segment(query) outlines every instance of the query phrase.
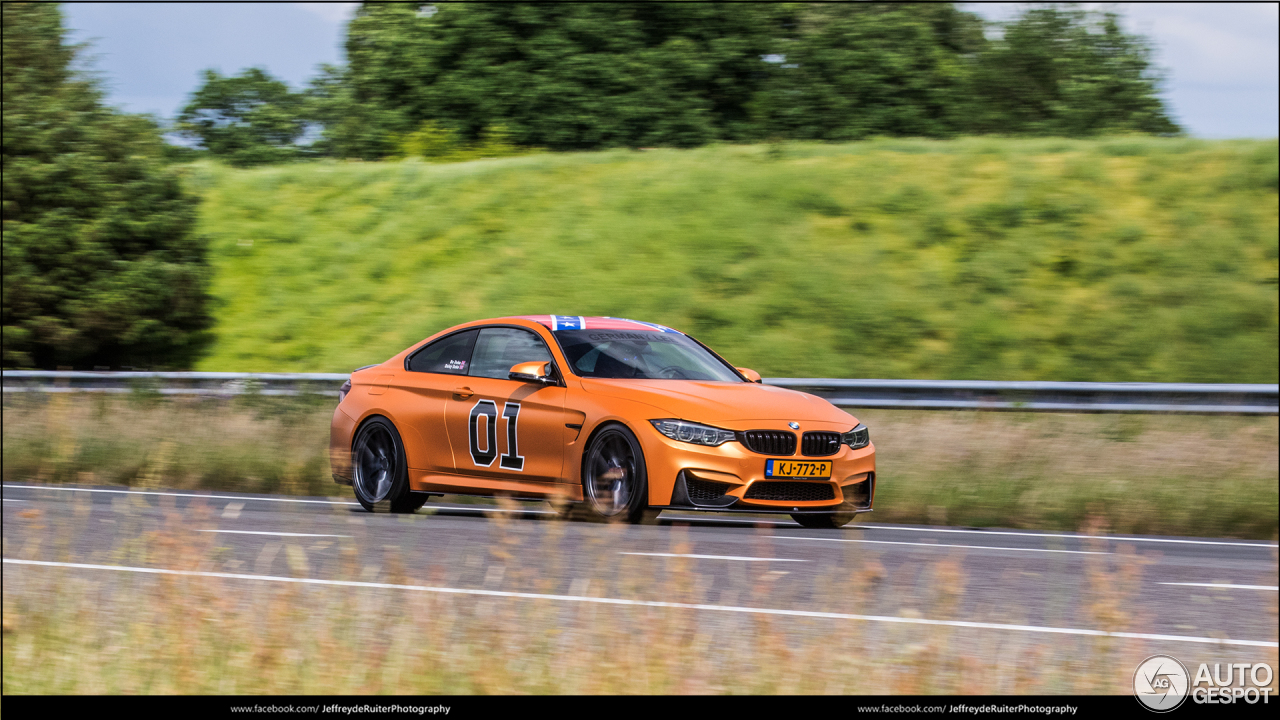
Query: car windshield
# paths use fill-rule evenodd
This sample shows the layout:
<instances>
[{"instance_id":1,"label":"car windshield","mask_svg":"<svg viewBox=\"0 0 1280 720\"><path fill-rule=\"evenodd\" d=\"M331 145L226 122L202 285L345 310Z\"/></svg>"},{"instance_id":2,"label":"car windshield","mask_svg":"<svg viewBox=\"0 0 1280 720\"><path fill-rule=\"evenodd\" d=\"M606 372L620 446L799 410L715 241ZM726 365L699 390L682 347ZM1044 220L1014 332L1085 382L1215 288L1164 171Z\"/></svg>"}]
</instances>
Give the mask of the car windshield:
<instances>
[{"instance_id":1,"label":"car windshield","mask_svg":"<svg viewBox=\"0 0 1280 720\"><path fill-rule=\"evenodd\" d=\"M713 354L683 334L663 332L638 332L595 330L562 330L553 332L575 373L582 377L603 378L710 380L741 382L741 378Z\"/></svg>"}]
</instances>

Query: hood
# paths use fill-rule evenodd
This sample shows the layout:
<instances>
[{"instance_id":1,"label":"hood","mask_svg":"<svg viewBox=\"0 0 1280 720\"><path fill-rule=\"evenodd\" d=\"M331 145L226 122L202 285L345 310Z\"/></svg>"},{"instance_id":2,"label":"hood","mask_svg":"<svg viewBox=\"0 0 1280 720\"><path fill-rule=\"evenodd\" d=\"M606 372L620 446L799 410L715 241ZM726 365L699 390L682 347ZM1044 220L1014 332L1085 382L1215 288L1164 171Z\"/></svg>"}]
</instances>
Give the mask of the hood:
<instances>
[{"instance_id":1,"label":"hood","mask_svg":"<svg viewBox=\"0 0 1280 720\"><path fill-rule=\"evenodd\" d=\"M784 388L752 383L676 380L650 380L581 378L582 386L589 393L621 398L651 405L661 412L660 416L709 424L733 430L751 429L752 424L762 421L783 422L822 422L839 424L846 431L857 423L856 419L817 396Z\"/></svg>"}]
</instances>

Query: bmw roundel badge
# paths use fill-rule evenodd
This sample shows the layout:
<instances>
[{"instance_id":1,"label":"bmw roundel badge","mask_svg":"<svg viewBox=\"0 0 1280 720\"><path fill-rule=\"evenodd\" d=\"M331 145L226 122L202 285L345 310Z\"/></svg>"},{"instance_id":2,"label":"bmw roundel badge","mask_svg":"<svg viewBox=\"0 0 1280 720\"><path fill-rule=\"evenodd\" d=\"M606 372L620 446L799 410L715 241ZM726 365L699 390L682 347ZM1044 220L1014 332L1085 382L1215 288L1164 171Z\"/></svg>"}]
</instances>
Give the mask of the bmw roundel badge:
<instances>
[{"instance_id":1,"label":"bmw roundel badge","mask_svg":"<svg viewBox=\"0 0 1280 720\"><path fill-rule=\"evenodd\" d=\"M794 430L798 430L800 427L799 423L792 421L793 422L789 422L789 427Z\"/></svg>"}]
</instances>

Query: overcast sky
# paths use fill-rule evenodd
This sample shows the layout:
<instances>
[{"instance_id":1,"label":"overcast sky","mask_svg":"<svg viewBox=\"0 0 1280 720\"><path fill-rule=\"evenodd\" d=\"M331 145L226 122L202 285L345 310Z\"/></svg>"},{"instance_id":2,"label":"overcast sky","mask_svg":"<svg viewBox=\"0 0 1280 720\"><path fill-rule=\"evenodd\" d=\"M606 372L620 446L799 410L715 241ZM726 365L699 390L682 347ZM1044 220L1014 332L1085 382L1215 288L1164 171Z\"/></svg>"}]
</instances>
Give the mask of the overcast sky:
<instances>
[{"instance_id":1,"label":"overcast sky","mask_svg":"<svg viewBox=\"0 0 1280 720\"><path fill-rule=\"evenodd\" d=\"M199 72L210 67L229 75L259 65L296 88L302 87L321 63L341 63L343 26L356 7L355 3L138 4L70 3L62 5L72 42L92 41L93 68L106 80L109 102L132 112L150 112L166 118L174 117L199 82ZM1165 94L1176 120L1195 136L1209 138L1246 137L1277 137L1280 120L1280 4L1199 3L1195 4L1085 3L1086 7L1118 11L1128 30L1148 36L1156 46L1156 63L1167 71ZM963 6L992 19L1006 19L1018 13L1021 4L974 4Z\"/></svg>"}]
</instances>

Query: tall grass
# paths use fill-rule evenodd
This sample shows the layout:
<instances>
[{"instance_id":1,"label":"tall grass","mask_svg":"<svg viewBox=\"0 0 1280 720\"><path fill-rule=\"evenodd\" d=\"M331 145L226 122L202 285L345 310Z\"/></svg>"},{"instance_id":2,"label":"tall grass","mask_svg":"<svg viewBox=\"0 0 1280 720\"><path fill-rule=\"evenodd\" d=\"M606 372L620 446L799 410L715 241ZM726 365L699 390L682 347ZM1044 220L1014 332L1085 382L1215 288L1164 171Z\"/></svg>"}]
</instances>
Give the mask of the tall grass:
<instances>
[{"instance_id":1,"label":"tall grass","mask_svg":"<svg viewBox=\"0 0 1280 720\"><path fill-rule=\"evenodd\" d=\"M1156 648L1147 641L1018 633L846 620L775 617L673 608L630 607L516 598L467 597L381 588L339 588L202 577L153 576L9 565L5 566L3 677L5 694L238 694L679 693L966 694L1083 693L1128 694L1134 667ZM616 554L627 530L617 526L576 546L592 560L565 588L565 523L494 519L499 537L490 547L427 553L413 547L386 546L374 551L357 523L338 547L290 545L275 574L413 585L481 587L512 591L773 608L794 607L946 619L1026 622L1028 610L1017 598L965 608L969 585L960 555L906 563L889 572L866 547L833 557L807 603L783 570L749 569L712 583L683 557L661 562ZM190 570L250 572L212 536L191 529L218 522L207 507L170 512L160 525L145 521L130 503L119 503L114 516L127 540L113 548L94 543L90 561ZM1146 618L1130 609L1144 562L1130 551L1090 558L1083 578L1054 590L1081 613L1074 621L1096 630L1144 632ZM48 535L50 517L25 509L6 528L6 556L46 557L31 539ZM1177 646L1191 662L1277 662L1275 649ZM84 526L58 529L62 547L83 547ZM670 529L671 552L690 551L684 528Z\"/></svg>"},{"instance_id":2,"label":"tall grass","mask_svg":"<svg viewBox=\"0 0 1280 720\"><path fill-rule=\"evenodd\" d=\"M611 315L656 321L691 332L733 361L771 376L1277 382L1277 142L1137 138L1090 140L977 138L950 141L884 140L841 145L792 144L539 155L451 164L322 162L240 171L202 162L188 167L188 184L202 196L200 231L211 239L218 341L198 369L258 371L344 371L387 358L415 341L462 321L511 314L550 313Z\"/></svg>"},{"instance_id":3,"label":"tall grass","mask_svg":"<svg viewBox=\"0 0 1280 720\"><path fill-rule=\"evenodd\" d=\"M76 483L314 495L329 495L339 489L330 476L327 446L334 399L321 396L276 399L254 396L215 400L151 397L138 392L125 397L56 394L50 397L5 395L3 480L42 483Z\"/></svg>"},{"instance_id":4,"label":"tall grass","mask_svg":"<svg viewBox=\"0 0 1280 720\"><path fill-rule=\"evenodd\" d=\"M878 478L874 517L875 521L1074 530L1090 516L1103 518L1113 532L1273 539L1280 514L1280 424L1276 418L861 410L854 413L871 428L877 451ZM14 393L4 397L4 482L111 484L317 495L350 493L330 479L327 450L332 398L255 398L194 400Z\"/></svg>"}]
</instances>

